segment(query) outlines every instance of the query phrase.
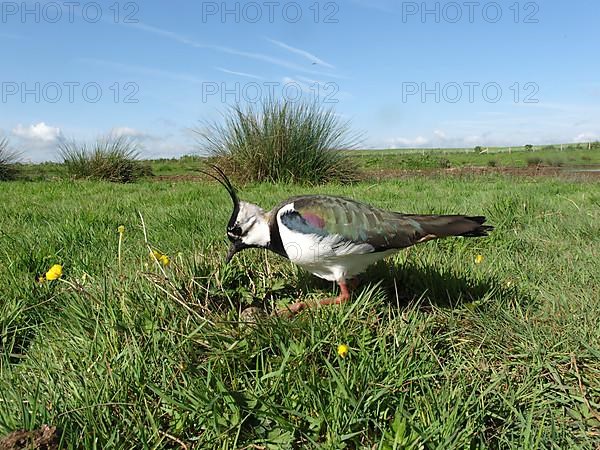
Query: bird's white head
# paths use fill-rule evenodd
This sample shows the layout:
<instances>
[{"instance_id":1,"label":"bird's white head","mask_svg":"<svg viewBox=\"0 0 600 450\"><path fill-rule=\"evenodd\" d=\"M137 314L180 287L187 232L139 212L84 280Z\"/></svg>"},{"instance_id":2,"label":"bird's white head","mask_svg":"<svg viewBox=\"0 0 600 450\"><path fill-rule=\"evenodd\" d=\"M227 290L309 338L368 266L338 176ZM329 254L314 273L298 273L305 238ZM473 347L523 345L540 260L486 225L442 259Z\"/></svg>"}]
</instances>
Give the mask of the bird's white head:
<instances>
[{"instance_id":1,"label":"bird's white head","mask_svg":"<svg viewBox=\"0 0 600 450\"><path fill-rule=\"evenodd\" d=\"M236 253L241 250L248 248L266 248L270 242L270 230L268 221L264 210L255 204L239 201L239 210L232 226L228 226L227 235L232 244L228 257L228 261Z\"/></svg>"},{"instance_id":2,"label":"bird's white head","mask_svg":"<svg viewBox=\"0 0 600 450\"><path fill-rule=\"evenodd\" d=\"M203 172L210 176L223 185L230 195L233 203L233 211L227 227L227 236L231 243L225 262L229 262L234 255L240 251L249 248L267 248L270 242L270 231L268 218L264 210L257 205L239 200L235 190L227 177L221 169L216 166L212 166L219 176L217 176L207 172Z\"/></svg>"}]
</instances>

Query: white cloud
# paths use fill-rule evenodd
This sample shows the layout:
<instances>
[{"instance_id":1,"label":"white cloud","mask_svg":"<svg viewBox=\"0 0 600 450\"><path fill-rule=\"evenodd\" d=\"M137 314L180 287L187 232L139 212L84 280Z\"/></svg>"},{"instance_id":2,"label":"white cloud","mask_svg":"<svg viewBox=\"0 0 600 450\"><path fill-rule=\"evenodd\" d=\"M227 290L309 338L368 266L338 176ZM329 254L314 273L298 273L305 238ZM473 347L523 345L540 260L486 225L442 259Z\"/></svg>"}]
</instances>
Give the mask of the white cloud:
<instances>
[{"instance_id":1,"label":"white cloud","mask_svg":"<svg viewBox=\"0 0 600 450\"><path fill-rule=\"evenodd\" d=\"M127 137L141 139L145 139L149 137L148 134L136 129L128 127L116 127L111 130L110 135L114 137Z\"/></svg>"},{"instance_id":2,"label":"white cloud","mask_svg":"<svg viewBox=\"0 0 600 450\"><path fill-rule=\"evenodd\" d=\"M415 137L404 137L404 136L386 139L379 145L373 147L400 148L468 148L478 145L494 145L491 142L496 140L489 136L489 133L477 134L466 134L462 136L450 136L443 130L437 129L432 131L430 135L419 135ZM504 145L504 142L496 144L499 145Z\"/></svg>"},{"instance_id":3,"label":"white cloud","mask_svg":"<svg viewBox=\"0 0 600 450\"><path fill-rule=\"evenodd\" d=\"M109 133L110 136L131 138L141 145L139 148L141 158L163 158L178 157L195 152L194 143L192 139L186 135L186 130L181 130L177 133L168 133L164 135L160 135L149 133L131 127L123 126L112 128Z\"/></svg>"},{"instance_id":4,"label":"white cloud","mask_svg":"<svg viewBox=\"0 0 600 450\"><path fill-rule=\"evenodd\" d=\"M471 136L466 136L463 138L465 146L472 146L479 145L484 143L484 139L482 136L476 135L469 135Z\"/></svg>"},{"instance_id":5,"label":"white cloud","mask_svg":"<svg viewBox=\"0 0 600 450\"><path fill-rule=\"evenodd\" d=\"M447 137L444 131L440 130L434 130L433 134L441 140L443 141L446 140Z\"/></svg>"},{"instance_id":6,"label":"white cloud","mask_svg":"<svg viewBox=\"0 0 600 450\"><path fill-rule=\"evenodd\" d=\"M295 64L288 61L266 55L261 53L249 52L233 48L220 45L208 44L191 39L172 31L148 25L141 22L128 24L126 25L187 45L194 48L207 49L232 55L239 56L264 62L289 69L317 75L323 75L323 73L309 69L302 65ZM333 77L340 78L340 75L328 74L328 76Z\"/></svg>"},{"instance_id":7,"label":"white cloud","mask_svg":"<svg viewBox=\"0 0 600 450\"><path fill-rule=\"evenodd\" d=\"M43 142L44 143L52 143L61 137L61 128L49 126L44 122L43 122L25 127L19 123L12 131L15 136L26 140Z\"/></svg>"},{"instance_id":8,"label":"white cloud","mask_svg":"<svg viewBox=\"0 0 600 450\"><path fill-rule=\"evenodd\" d=\"M63 136L62 132L60 128L48 125L44 122L40 122L26 126L18 123L11 131L11 137L14 138L15 148L21 152L25 161L30 162L38 162L43 161L56 160L57 156L57 145L59 141Z\"/></svg>"},{"instance_id":9,"label":"white cloud","mask_svg":"<svg viewBox=\"0 0 600 450\"><path fill-rule=\"evenodd\" d=\"M597 134L593 133L579 133L573 140L573 142L589 142L596 141L600 140L599 136Z\"/></svg>"},{"instance_id":10,"label":"white cloud","mask_svg":"<svg viewBox=\"0 0 600 450\"><path fill-rule=\"evenodd\" d=\"M231 70L219 67L215 67L215 69L228 74L239 76L261 80L264 77L262 77L244 72L233 71Z\"/></svg>"},{"instance_id":11,"label":"white cloud","mask_svg":"<svg viewBox=\"0 0 600 450\"><path fill-rule=\"evenodd\" d=\"M591 142L600 140L600 133L588 132L580 133L573 137L573 132L569 130L559 131L555 133L539 132L530 129L526 130L518 129L511 131L487 131L484 127L477 130L465 130L454 135L449 135L444 131L439 129L413 137L402 136L372 141L371 148L472 148L476 146L490 147L497 146L521 146L526 144L539 145L573 142Z\"/></svg>"},{"instance_id":12,"label":"white cloud","mask_svg":"<svg viewBox=\"0 0 600 450\"><path fill-rule=\"evenodd\" d=\"M293 47L283 42L277 40L271 39L267 39L272 43L288 51L299 55L309 60L311 63L316 64L332 69L336 68L332 65L319 58L313 54L305 50Z\"/></svg>"},{"instance_id":13,"label":"white cloud","mask_svg":"<svg viewBox=\"0 0 600 450\"><path fill-rule=\"evenodd\" d=\"M305 83L302 82L290 77L283 77L281 82L285 85L297 85L303 92L308 93L313 93L315 92L311 91L311 87Z\"/></svg>"},{"instance_id":14,"label":"white cloud","mask_svg":"<svg viewBox=\"0 0 600 450\"><path fill-rule=\"evenodd\" d=\"M422 136L418 136L414 138L397 137L386 140L384 145L388 148L407 147L421 147L429 145L430 140Z\"/></svg>"}]
</instances>

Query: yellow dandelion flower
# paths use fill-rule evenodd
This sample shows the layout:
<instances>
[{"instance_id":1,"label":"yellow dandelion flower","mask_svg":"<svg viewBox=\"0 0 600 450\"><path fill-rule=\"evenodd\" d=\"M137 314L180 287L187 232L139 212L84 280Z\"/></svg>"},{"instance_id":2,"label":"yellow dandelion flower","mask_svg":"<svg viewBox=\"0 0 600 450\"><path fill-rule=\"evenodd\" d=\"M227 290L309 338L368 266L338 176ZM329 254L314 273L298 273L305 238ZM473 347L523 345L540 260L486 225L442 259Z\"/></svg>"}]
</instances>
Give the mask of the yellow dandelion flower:
<instances>
[{"instance_id":1,"label":"yellow dandelion flower","mask_svg":"<svg viewBox=\"0 0 600 450\"><path fill-rule=\"evenodd\" d=\"M337 351L338 355L342 358L344 358L348 355L349 351L349 347L345 344L340 344L337 349Z\"/></svg>"},{"instance_id":2,"label":"yellow dandelion flower","mask_svg":"<svg viewBox=\"0 0 600 450\"><path fill-rule=\"evenodd\" d=\"M125 229L124 225L120 225L117 229L117 230L120 234L124 234L125 230Z\"/></svg>"},{"instance_id":3,"label":"yellow dandelion flower","mask_svg":"<svg viewBox=\"0 0 600 450\"><path fill-rule=\"evenodd\" d=\"M161 263L165 267L169 265L170 263L170 259L167 255L163 254L156 250L152 250L151 254L151 258L155 259Z\"/></svg>"},{"instance_id":4,"label":"yellow dandelion flower","mask_svg":"<svg viewBox=\"0 0 600 450\"><path fill-rule=\"evenodd\" d=\"M51 281L55 280L61 277L62 275L62 266L58 264L54 264L46 274L45 278L47 279L45 280Z\"/></svg>"},{"instance_id":5,"label":"yellow dandelion flower","mask_svg":"<svg viewBox=\"0 0 600 450\"><path fill-rule=\"evenodd\" d=\"M484 259L483 255L479 254L475 257L475 262L476 264L480 264L482 263Z\"/></svg>"}]
</instances>

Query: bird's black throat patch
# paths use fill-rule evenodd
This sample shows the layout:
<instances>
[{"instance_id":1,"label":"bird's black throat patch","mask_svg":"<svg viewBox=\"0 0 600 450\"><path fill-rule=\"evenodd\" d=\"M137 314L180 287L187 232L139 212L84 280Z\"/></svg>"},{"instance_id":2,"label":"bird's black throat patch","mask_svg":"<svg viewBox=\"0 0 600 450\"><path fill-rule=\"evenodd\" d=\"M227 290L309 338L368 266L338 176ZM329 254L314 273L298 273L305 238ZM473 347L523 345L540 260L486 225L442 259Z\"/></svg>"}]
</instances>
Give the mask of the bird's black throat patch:
<instances>
[{"instance_id":1,"label":"bird's black throat patch","mask_svg":"<svg viewBox=\"0 0 600 450\"><path fill-rule=\"evenodd\" d=\"M270 250L288 259L289 259L282 242L276 217L276 213L269 223L270 237L270 241L267 247Z\"/></svg>"}]
</instances>

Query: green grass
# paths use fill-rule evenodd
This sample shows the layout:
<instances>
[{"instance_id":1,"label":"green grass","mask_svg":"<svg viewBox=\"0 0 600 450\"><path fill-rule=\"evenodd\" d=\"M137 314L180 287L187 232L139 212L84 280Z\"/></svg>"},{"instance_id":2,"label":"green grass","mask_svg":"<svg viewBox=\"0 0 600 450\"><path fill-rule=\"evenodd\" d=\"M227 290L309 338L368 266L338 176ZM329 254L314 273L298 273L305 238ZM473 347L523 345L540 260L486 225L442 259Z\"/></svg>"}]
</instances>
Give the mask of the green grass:
<instances>
[{"instance_id":1,"label":"green grass","mask_svg":"<svg viewBox=\"0 0 600 450\"><path fill-rule=\"evenodd\" d=\"M19 161L20 157L19 153L10 148L9 141L5 138L0 138L0 181L4 181L11 180L15 179L19 173L17 164Z\"/></svg>"},{"instance_id":2,"label":"green grass","mask_svg":"<svg viewBox=\"0 0 600 450\"><path fill-rule=\"evenodd\" d=\"M64 165L54 162L34 163L21 163L17 165L19 173L19 180L37 181L54 180L61 178L65 179L69 177L66 167Z\"/></svg>"},{"instance_id":3,"label":"green grass","mask_svg":"<svg viewBox=\"0 0 600 450\"><path fill-rule=\"evenodd\" d=\"M566 168L578 166L600 167L600 148L583 149L574 144L564 147L562 152L559 146L549 146L538 148L531 152L527 152L522 148L513 148L510 153L507 148L490 148L488 153L479 154L470 149L424 149L372 150L355 150L347 152L352 162L363 172L369 172L383 170L427 170L449 168L480 167L527 167L534 158L539 164ZM163 176L190 176L198 175L202 158L189 156L178 159L150 161L153 174Z\"/></svg>"},{"instance_id":4,"label":"green grass","mask_svg":"<svg viewBox=\"0 0 600 450\"><path fill-rule=\"evenodd\" d=\"M230 108L224 115L223 123L209 123L196 130L200 138L200 148L207 154L215 158L220 166L224 167L230 175L239 181L290 182L315 184L334 181L341 182L356 180L356 168L351 159L342 150L356 148L357 138L351 130L349 122L342 121L335 113L334 109L328 109L316 103L292 102L273 99L266 99L258 105L251 104L244 108L238 105Z\"/></svg>"},{"instance_id":5,"label":"green grass","mask_svg":"<svg viewBox=\"0 0 600 450\"><path fill-rule=\"evenodd\" d=\"M75 141L63 141L59 143L59 151L63 165L69 175L74 178L103 180L123 183L134 182L142 176L151 174L148 167L143 166L139 159L139 145L132 139L121 136L106 136L91 143L79 143Z\"/></svg>"},{"instance_id":6,"label":"green grass","mask_svg":"<svg viewBox=\"0 0 600 450\"><path fill-rule=\"evenodd\" d=\"M152 173L161 176L193 175L198 175L206 158L192 155L188 155L180 158L166 159L160 159L148 161L151 166Z\"/></svg>"},{"instance_id":7,"label":"green grass","mask_svg":"<svg viewBox=\"0 0 600 450\"><path fill-rule=\"evenodd\" d=\"M417 170L443 168L480 167L490 166L499 167L525 167L531 164L530 160L535 159L541 164L551 166L600 166L600 148L580 149L575 144L560 150L560 146L550 146L539 148L534 151L528 152L521 148L517 148L510 150L503 148L492 148L486 153L479 153L472 150L461 151L452 149L426 150L381 150L359 151L353 154L354 158L362 169L409 170Z\"/></svg>"},{"instance_id":8,"label":"green grass","mask_svg":"<svg viewBox=\"0 0 600 450\"><path fill-rule=\"evenodd\" d=\"M479 154L470 149L425 149L375 150L356 150L348 152L350 159L359 170L367 173L382 170L428 170L446 168L479 167L526 167L534 159L542 164L566 169L576 166L584 166L596 168L600 165L600 148L579 148L577 144L566 145L562 152L559 145L542 147L528 153L521 148L515 148L509 153L508 148L490 148L489 153ZM180 177L198 177L203 161L207 158L199 156L186 156L176 159L161 159L141 162L148 172L157 176ZM68 177L67 168L63 165L56 163L44 163L42 164L16 164L20 179L35 180L49 180Z\"/></svg>"},{"instance_id":9,"label":"green grass","mask_svg":"<svg viewBox=\"0 0 600 450\"><path fill-rule=\"evenodd\" d=\"M239 324L239 311L252 304L266 309L309 297L324 298L333 292L332 286L307 275L275 255L252 249L237 255L230 267L221 264L226 251L225 226L231 210L228 195L215 183L140 183L124 185L87 181L13 182L0 189L0 293L0 435L49 423L61 429L64 448L181 448L261 448L596 448L600 443L600 186L596 183L575 184L553 179L519 179L488 176L484 177L421 178L305 189L294 185L248 185L240 196L268 208L289 195L312 192L346 195L386 208L408 212L485 214L498 229L487 239L452 239L431 242L406 250L370 270L351 304L304 313L292 320L264 319L255 324ZM150 245L171 257L172 265L163 270L149 259L138 211L143 216ZM56 262L65 266L62 280L38 284L37 278ZM117 226L126 226L119 268ZM341 359L335 351L341 342L350 345L349 357ZM474 264L478 254L485 256L482 264Z\"/></svg>"}]
</instances>

